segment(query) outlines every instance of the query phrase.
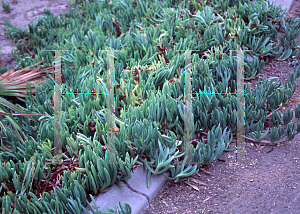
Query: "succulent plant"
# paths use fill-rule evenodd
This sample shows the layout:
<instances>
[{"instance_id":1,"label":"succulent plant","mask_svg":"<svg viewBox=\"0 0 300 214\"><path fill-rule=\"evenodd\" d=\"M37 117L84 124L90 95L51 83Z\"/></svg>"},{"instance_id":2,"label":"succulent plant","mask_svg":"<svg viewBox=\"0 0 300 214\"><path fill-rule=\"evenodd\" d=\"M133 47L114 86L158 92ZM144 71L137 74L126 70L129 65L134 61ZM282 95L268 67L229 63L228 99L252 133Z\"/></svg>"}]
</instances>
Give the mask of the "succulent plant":
<instances>
[{"instance_id":1,"label":"succulent plant","mask_svg":"<svg viewBox=\"0 0 300 214\"><path fill-rule=\"evenodd\" d=\"M5 114L0 131L1 142L0 161L0 206L4 212L29 213L82 213L88 203L86 195L95 203L93 195L115 183L122 187L121 180L128 180L137 163L148 169L147 184L149 188L151 174L162 174L168 179L177 182L179 178L196 174L199 166L211 164L225 152L233 151L229 146L238 128L237 124L238 114L237 93L238 61L232 52L238 46L245 50L252 50L253 61L244 58L244 76L247 81L256 78L262 70L266 56L285 60L299 55L299 46L294 42L300 33L300 21L296 18L287 20L282 9L264 1L232 0L199 3L193 0L189 3L183 2L158 1L154 4L149 0L143 1L119 0L112 3L108 1L79 1L72 2L76 8L67 12L59 18L45 8L45 16L36 20L25 29L18 29L5 21L7 35L15 41L18 50L13 52L19 69L44 60L44 68L53 69L53 53L46 49L70 50L62 53L62 73L61 140L64 168L52 163L55 127L53 123L55 110L52 101L54 94L54 78L50 73L41 84L32 83L33 87L24 93L25 105L14 109L30 114L35 121L27 117L13 117L13 111L9 113L15 124ZM282 115L275 110L290 99L296 88L296 79L300 77L300 66L296 66L283 87L277 78L259 79L256 88L251 89L249 84L245 84L245 136L259 143L270 133L270 144L273 145L284 140L290 140L300 133L300 104L295 109L296 124L290 121L295 112L288 109ZM20 142L18 134L13 129L17 122L24 134L25 142ZM108 212L131 213L131 208L127 203L123 208L119 202L121 209ZM49 179L59 179L59 186L50 186ZM275 42L279 29L284 32L279 38L279 45ZM115 96L115 106L108 100L107 95ZM267 131L263 131L268 120L271 126ZM114 84L108 84L107 79L114 79ZM112 52L114 61L107 55ZM166 176L167 171L171 172L171 176ZM184 53L180 50L193 50Z\"/></svg>"}]
</instances>

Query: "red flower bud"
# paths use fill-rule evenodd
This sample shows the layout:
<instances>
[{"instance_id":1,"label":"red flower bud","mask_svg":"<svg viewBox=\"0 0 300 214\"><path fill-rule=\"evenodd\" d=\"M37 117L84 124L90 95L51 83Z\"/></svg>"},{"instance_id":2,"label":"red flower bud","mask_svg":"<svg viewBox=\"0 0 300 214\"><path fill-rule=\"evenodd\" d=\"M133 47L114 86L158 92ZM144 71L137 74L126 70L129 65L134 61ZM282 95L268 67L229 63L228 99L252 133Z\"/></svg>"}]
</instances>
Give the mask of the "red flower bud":
<instances>
[{"instance_id":1,"label":"red flower bud","mask_svg":"<svg viewBox=\"0 0 300 214\"><path fill-rule=\"evenodd\" d=\"M118 107L117 110L118 114L123 108L122 107Z\"/></svg>"},{"instance_id":2,"label":"red flower bud","mask_svg":"<svg viewBox=\"0 0 300 214\"><path fill-rule=\"evenodd\" d=\"M257 23L253 23L250 28L251 29L255 28L256 26L257 28Z\"/></svg>"},{"instance_id":3,"label":"red flower bud","mask_svg":"<svg viewBox=\"0 0 300 214\"><path fill-rule=\"evenodd\" d=\"M126 94L120 94L119 97L120 101L124 100L126 96L124 95Z\"/></svg>"},{"instance_id":4,"label":"red flower bud","mask_svg":"<svg viewBox=\"0 0 300 214\"><path fill-rule=\"evenodd\" d=\"M93 87L92 94L93 95L97 98L96 91L95 87L94 89Z\"/></svg>"},{"instance_id":5,"label":"red flower bud","mask_svg":"<svg viewBox=\"0 0 300 214\"><path fill-rule=\"evenodd\" d=\"M138 75L138 70L136 69L135 68L132 72L133 77L134 76Z\"/></svg>"},{"instance_id":6,"label":"red flower bud","mask_svg":"<svg viewBox=\"0 0 300 214\"><path fill-rule=\"evenodd\" d=\"M96 123L95 121L90 121L88 124L88 128L89 128L91 132L95 132L96 131L95 127Z\"/></svg>"},{"instance_id":7,"label":"red flower bud","mask_svg":"<svg viewBox=\"0 0 300 214\"><path fill-rule=\"evenodd\" d=\"M264 59L264 54L260 56L259 59L262 60Z\"/></svg>"}]
</instances>

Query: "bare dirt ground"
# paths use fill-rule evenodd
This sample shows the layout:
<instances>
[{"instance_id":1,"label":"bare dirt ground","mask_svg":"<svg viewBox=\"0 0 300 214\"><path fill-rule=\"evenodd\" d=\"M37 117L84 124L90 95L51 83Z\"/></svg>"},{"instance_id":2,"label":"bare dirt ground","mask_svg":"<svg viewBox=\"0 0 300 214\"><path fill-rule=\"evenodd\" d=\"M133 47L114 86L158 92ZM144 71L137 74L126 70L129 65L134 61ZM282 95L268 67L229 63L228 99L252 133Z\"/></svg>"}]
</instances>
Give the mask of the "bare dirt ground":
<instances>
[{"instance_id":1,"label":"bare dirt ground","mask_svg":"<svg viewBox=\"0 0 300 214\"><path fill-rule=\"evenodd\" d=\"M176 213L180 214L189 213L240 213L244 214L251 213L270 213L293 214L300 213L300 134L293 141L284 143L277 146L264 146L264 144L255 145L250 141L246 140L246 156L245 160L253 164L242 164L236 165L228 164L235 161L235 154L232 152L223 154L220 159L205 168L210 174L201 171L194 175L186 178L182 178L176 183L168 181L152 201L149 208L143 214L158 213ZM49 1L33 0L29 1L19 0L17 4L12 4L12 1L4 1L9 2L12 8L12 12L6 13L0 7L0 23L5 19L10 20L13 25L17 23L17 27L25 28L39 15L43 15L43 8L49 8L54 15L58 15L69 10L68 4L68 0L53 0ZM287 65L290 61L283 62L273 62L267 63L262 71L260 76L265 77L278 76L283 85L288 78L288 73L293 71L293 67ZM11 50L16 47L11 40L5 34L5 27L0 24L0 41L2 53L0 60L0 65L13 67L14 63L12 57ZM297 88L291 100L287 103L285 107L294 109L293 107L300 99L300 80L297 78ZM291 17L296 16L300 17L300 0L296 0L289 13ZM258 78L250 83L253 88ZM203 182L207 185L196 183L194 180ZM300 55L297 60L300 62ZM279 111L283 112L284 108Z\"/></svg>"},{"instance_id":2,"label":"bare dirt ground","mask_svg":"<svg viewBox=\"0 0 300 214\"><path fill-rule=\"evenodd\" d=\"M32 21L40 15L44 15L44 8L48 8L55 15L63 14L70 9L68 0L53 0L49 1L41 0L18 0L14 5L12 0L4 0L5 3L9 3L10 7L12 8L11 12L5 12L1 6L0 9L0 23L4 23L4 20L10 20L11 24L23 29L28 28L28 24L33 22ZM0 25L0 45L1 50L0 57L0 66L9 66L11 69L14 64L13 57L11 53L13 48L16 49L16 47L13 42L5 33L5 25Z\"/></svg>"}]
</instances>

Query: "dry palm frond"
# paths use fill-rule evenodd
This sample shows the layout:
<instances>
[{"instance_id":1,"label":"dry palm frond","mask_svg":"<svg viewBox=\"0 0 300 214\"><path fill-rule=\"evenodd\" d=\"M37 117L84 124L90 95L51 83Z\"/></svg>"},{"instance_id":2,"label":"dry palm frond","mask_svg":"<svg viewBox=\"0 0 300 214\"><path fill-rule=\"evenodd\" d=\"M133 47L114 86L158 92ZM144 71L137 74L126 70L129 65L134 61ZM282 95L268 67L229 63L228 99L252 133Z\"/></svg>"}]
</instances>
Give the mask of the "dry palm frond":
<instances>
[{"instance_id":1,"label":"dry palm frond","mask_svg":"<svg viewBox=\"0 0 300 214\"><path fill-rule=\"evenodd\" d=\"M15 71L15 68L13 68L1 75L0 76L0 95L25 97L27 93L26 85L30 82L35 82L33 83L37 84L42 81L44 82L46 80L42 77L48 77L47 72L48 70L49 74L53 73L52 69L54 69L54 66L48 65L44 65L42 66L42 70L41 72L39 67L32 69L30 69L31 66L26 67L22 69ZM32 93L36 93L35 87L31 84L32 92ZM36 63L35 66L39 64L44 62L46 60L42 60L42 61Z\"/></svg>"},{"instance_id":2,"label":"dry palm frond","mask_svg":"<svg viewBox=\"0 0 300 214\"><path fill-rule=\"evenodd\" d=\"M15 71L16 68L13 68L1 75L0 76L0 95L25 97L27 93L27 87L26 89L27 84L32 82L36 84L40 82L44 82L46 80L42 77L48 77L48 73L52 74L55 66L47 65L41 65L42 70L40 72L40 67L34 68L30 68L31 66L26 67L22 69ZM17 116L24 116L36 122L36 120L27 115L46 116L50 115L38 114L25 114L20 110L16 109L13 104L3 100L3 102L0 101L0 116L8 117L20 140L24 142L19 133L18 130L22 132L26 139L27 140L26 136L21 130L20 126L15 119L11 117L12 115ZM14 110L21 114L11 114L6 111L3 107L5 105ZM36 93L34 85L29 85L32 93ZM33 65L35 66L44 62L46 60L42 60ZM0 125L5 129L2 123L0 121ZM2 138L1 141L2 143Z\"/></svg>"}]
</instances>

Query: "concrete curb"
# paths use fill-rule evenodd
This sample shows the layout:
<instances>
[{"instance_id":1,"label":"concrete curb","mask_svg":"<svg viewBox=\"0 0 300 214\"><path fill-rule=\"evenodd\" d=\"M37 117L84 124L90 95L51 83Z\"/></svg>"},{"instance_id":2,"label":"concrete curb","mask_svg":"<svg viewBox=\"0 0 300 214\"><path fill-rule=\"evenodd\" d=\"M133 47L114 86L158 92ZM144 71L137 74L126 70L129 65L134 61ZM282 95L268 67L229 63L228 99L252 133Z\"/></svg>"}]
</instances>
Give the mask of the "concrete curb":
<instances>
[{"instance_id":1,"label":"concrete curb","mask_svg":"<svg viewBox=\"0 0 300 214\"><path fill-rule=\"evenodd\" d=\"M273 2L275 6L283 5L282 6L282 8L287 8L286 14L289 13L290 10L293 4L293 0L271 0L271 2Z\"/></svg>"},{"instance_id":2,"label":"concrete curb","mask_svg":"<svg viewBox=\"0 0 300 214\"><path fill-rule=\"evenodd\" d=\"M133 172L130 179L126 181L122 182L126 185L122 188L121 188L115 184L110 188L108 192L101 194L95 199L97 207L102 212L108 212L107 208L114 208L116 205L119 206L119 200L123 207L125 202L130 205L132 209L132 214L141 214L144 210L148 208L151 201L157 195L159 191L167 180L163 174L155 175L151 174L150 181L150 185L147 189L147 178L148 170L145 169L144 166L138 166ZM167 172L166 175L170 177L170 172ZM88 213L92 214L92 210ZM93 207L94 205L92 202L91 204ZM82 213L86 214L85 212Z\"/></svg>"}]
</instances>

